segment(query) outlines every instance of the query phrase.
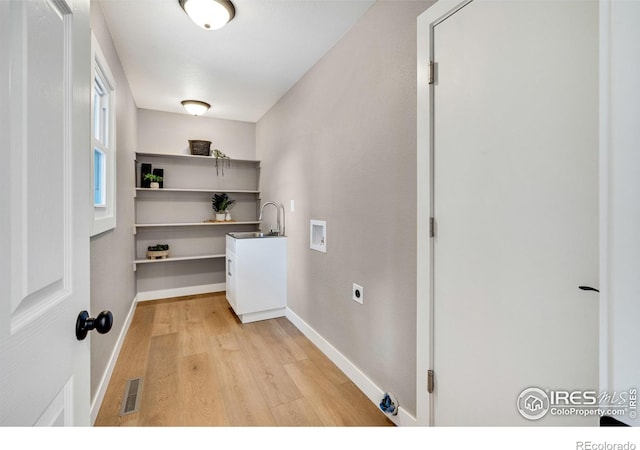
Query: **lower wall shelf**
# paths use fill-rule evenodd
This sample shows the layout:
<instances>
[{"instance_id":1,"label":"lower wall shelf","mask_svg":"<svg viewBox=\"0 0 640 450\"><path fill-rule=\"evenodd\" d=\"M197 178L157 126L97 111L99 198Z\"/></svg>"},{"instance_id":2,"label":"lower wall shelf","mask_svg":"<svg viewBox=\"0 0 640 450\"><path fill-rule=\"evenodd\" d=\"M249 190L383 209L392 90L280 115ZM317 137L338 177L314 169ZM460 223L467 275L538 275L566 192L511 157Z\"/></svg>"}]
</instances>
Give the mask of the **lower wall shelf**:
<instances>
[{"instance_id":1,"label":"lower wall shelf","mask_svg":"<svg viewBox=\"0 0 640 450\"><path fill-rule=\"evenodd\" d=\"M170 262L186 261L201 260L210 259L225 258L226 254L213 254L209 255L186 256L180 257L172 257L161 259L138 259L134 261L134 265L141 264L167 263Z\"/></svg>"}]
</instances>

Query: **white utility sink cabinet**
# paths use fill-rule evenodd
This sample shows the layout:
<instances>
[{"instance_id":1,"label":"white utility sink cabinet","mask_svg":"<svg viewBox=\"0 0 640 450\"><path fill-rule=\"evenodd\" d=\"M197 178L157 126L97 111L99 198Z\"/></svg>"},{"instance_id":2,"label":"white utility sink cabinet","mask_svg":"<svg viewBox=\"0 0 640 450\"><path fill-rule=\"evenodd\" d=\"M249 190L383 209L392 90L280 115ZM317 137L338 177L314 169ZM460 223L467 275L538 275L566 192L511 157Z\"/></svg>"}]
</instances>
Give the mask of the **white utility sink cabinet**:
<instances>
[{"instance_id":1,"label":"white utility sink cabinet","mask_svg":"<svg viewBox=\"0 0 640 450\"><path fill-rule=\"evenodd\" d=\"M285 316L287 298L287 237L235 238L227 234L226 239L226 297L234 311L242 323L246 323Z\"/></svg>"}]
</instances>

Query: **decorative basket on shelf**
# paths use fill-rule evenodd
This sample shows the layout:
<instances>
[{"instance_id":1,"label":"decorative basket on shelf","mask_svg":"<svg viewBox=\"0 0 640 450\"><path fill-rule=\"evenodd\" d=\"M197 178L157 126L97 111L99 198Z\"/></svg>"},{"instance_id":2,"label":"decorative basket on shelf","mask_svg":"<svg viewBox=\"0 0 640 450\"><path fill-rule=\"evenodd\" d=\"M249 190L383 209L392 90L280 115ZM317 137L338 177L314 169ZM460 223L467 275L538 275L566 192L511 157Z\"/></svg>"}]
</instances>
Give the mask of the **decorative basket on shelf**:
<instances>
[{"instance_id":1,"label":"decorative basket on shelf","mask_svg":"<svg viewBox=\"0 0 640 450\"><path fill-rule=\"evenodd\" d=\"M206 156L210 156L210 151L211 141L199 140L189 140L190 151L192 155Z\"/></svg>"}]
</instances>

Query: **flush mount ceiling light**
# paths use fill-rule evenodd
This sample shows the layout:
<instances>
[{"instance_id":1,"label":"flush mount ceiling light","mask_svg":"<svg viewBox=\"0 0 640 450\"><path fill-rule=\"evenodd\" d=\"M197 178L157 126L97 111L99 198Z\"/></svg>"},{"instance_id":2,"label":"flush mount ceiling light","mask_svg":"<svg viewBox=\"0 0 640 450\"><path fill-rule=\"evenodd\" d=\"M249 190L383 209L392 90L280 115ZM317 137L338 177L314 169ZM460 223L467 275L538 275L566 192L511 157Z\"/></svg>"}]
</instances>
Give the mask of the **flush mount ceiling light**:
<instances>
[{"instance_id":1,"label":"flush mount ceiling light","mask_svg":"<svg viewBox=\"0 0 640 450\"><path fill-rule=\"evenodd\" d=\"M202 101L194 100L185 100L181 102L181 103L186 111L194 116L198 116L204 114L211 106L207 103Z\"/></svg>"},{"instance_id":2,"label":"flush mount ceiling light","mask_svg":"<svg viewBox=\"0 0 640 450\"><path fill-rule=\"evenodd\" d=\"M178 0L181 6L190 18L199 26L207 30L216 30L221 28L234 18L235 13L235 9L232 3L227 0Z\"/></svg>"}]
</instances>

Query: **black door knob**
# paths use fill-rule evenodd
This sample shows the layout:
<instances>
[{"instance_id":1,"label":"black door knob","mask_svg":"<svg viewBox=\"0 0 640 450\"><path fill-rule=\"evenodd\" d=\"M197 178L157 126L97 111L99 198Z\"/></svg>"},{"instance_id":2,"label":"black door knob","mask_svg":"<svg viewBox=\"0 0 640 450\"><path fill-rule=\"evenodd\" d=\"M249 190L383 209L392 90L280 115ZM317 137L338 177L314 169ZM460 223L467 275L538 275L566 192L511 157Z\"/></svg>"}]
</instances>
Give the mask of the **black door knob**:
<instances>
[{"instance_id":1,"label":"black door knob","mask_svg":"<svg viewBox=\"0 0 640 450\"><path fill-rule=\"evenodd\" d=\"M111 330L113 323L113 314L109 311L103 311L95 318L90 318L88 311L82 311L79 315L76 322L76 336L78 340L82 340L86 338L88 331L95 330L101 334L105 334Z\"/></svg>"}]
</instances>

